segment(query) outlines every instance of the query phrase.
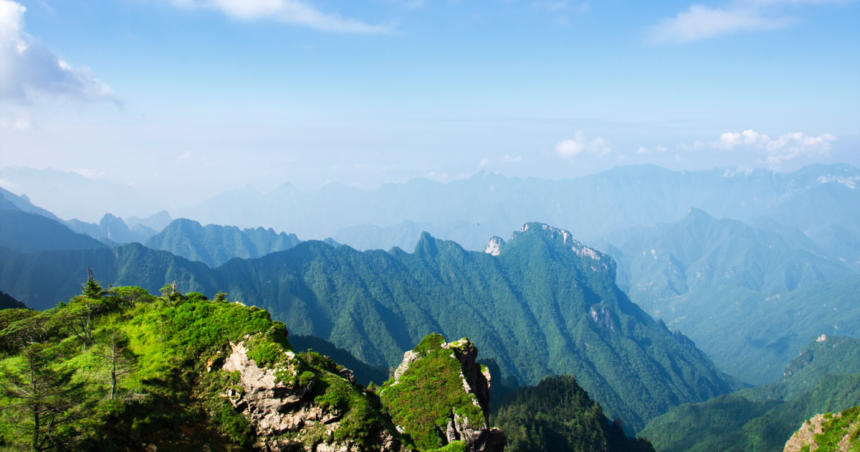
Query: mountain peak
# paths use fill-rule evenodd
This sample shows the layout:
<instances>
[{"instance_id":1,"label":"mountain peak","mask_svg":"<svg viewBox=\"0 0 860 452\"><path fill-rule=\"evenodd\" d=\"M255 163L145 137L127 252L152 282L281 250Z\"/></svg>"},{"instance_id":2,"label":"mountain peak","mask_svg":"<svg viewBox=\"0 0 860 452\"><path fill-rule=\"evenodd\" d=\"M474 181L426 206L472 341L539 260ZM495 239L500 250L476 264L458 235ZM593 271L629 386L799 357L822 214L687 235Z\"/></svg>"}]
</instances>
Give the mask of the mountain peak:
<instances>
[{"instance_id":1,"label":"mountain peak","mask_svg":"<svg viewBox=\"0 0 860 452\"><path fill-rule=\"evenodd\" d=\"M493 236L489 241L484 251L484 252L493 256L498 256L505 244L504 240L497 236Z\"/></svg>"}]
</instances>

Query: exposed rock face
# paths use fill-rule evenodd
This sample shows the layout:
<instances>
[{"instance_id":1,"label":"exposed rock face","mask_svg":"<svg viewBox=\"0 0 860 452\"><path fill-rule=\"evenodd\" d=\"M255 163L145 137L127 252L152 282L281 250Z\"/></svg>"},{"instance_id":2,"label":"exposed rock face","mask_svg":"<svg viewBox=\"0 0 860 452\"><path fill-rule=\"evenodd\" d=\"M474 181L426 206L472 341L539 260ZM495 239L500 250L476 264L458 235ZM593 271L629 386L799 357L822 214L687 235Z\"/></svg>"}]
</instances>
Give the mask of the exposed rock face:
<instances>
[{"instance_id":1,"label":"exposed rock face","mask_svg":"<svg viewBox=\"0 0 860 452\"><path fill-rule=\"evenodd\" d=\"M860 445L860 440L857 436L857 432L860 428L860 418L857 407L839 413L826 415L820 414L804 422L800 429L794 433L785 445L784 452L799 452L803 450L827 452L835 451L846 452L857 449Z\"/></svg>"},{"instance_id":2,"label":"exposed rock face","mask_svg":"<svg viewBox=\"0 0 860 452\"><path fill-rule=\"evenodd\" d=\"M504 240L499 237L494 236L490 240L487 245L484 252L493 256L498 256L505 244Z\"/></svg>"},{"instance_id":3,"label":"exposed rock face","mask_svg":"<svg viewBox=\"0 0 860 452\"><path fill-rule=\"evenodd\" d=\"M478 350L467 338L446 344L440 335L430 335L422 341L416 349L405 353L403 361L395 372L395 378L380 391L380 396L385 406L391 411L394 422L401 425L397 428L413 437L419 449L431 449L443 446L454 441L462 441L471 452L502 452L506 443L505 435L497 429L489 429L488 422L490 391L490 374L488 369L476 362Z\"/></svg>"},{"instance_id":4,"label":"exposed rock face","mask_svg":"<svg viewBox=\"0 0 860 452\"><path fill-rule=\"evenodd\" d=\"M232 353L225 360L222 370L229 372L238 372L238 386L242 391L231 389L224 395L238 412L242 413L255 427L258 438L257 448L266 451L291 451L302 450L322 452L353 452L371 450L386 452L402 451L401 441L381 425L374 429L376 436L365 442L375 445L372 449L362 447L353 439L331 440L339 427L344 414L335 406L322 406L314 401L314 389L319 380L318 374L308 371L307 365L302 363L292 351L283 352L283 357L274 368L259 367L249 356L245 342L231 343ZM345 380L342 384L354 385L355 379L351 371L332 366L330 378L336 376ZM371 393L364 398L375 396Z\"/></svg>"}]
</instances>

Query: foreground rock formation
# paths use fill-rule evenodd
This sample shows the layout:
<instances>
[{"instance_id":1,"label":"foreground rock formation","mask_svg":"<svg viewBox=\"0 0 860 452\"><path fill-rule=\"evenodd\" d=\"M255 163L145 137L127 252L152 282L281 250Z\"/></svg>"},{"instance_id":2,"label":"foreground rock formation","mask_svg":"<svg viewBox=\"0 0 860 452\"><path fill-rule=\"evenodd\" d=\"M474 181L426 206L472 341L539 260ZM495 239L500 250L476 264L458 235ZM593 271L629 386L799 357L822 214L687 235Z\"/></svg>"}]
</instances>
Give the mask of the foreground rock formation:
<instances>
[{"instance_id":1,"label":"foreground rock formation","mask_svg":"<svg viewBox=\"0 0 860 452\"><path fill-rule=\"evenodd\" d=\"M784 452L846 452L860 450L860 407L855 407L836 414L830 413L817 415L805 422L798 431L794 433L785 446Z\"/></svg>"},{"instance_id":2,"label":"foreground rock formation","mask_svg":"<svg viewBox=\"0 0 860 452\"><path fill-rule=\"evenodd\" d=\"M490 373L488 369L476 362L478 350L467 338L447 344L441 335L432 334L421 341L414 350L406 352L402 363L395 372L394 378L385 384L379 392L381 400L390 413L398 431L409 437L420 450L431 450L447 446L474 452L501 452L507 442L501 430L489 428Z\"/></svg>"},{"instance_id":3,"label":"foreground rock formation","mask_svg":"<svg viewBox=\"0 0 860 452\"><path fill-rule=\"evenodd\" d=\"M402 444L398 433L380 411L381 406L376 395L357 384L351 372L326 357L309 352L298 358L295 353L278 348L269 350L269 355L257 354L269 359L262 367L249 354L248 342L253 344L255 338L249 337L247 341L230 343L231 353L224 361L221 370L230 374L235 383L221 396L227 398L235 410L243 415L254 428L257 440L255 448L266 451L288 451L303 450L321 452L347 452L368 451L393 452L410 449Z\"/></svg>"}]
</instances>

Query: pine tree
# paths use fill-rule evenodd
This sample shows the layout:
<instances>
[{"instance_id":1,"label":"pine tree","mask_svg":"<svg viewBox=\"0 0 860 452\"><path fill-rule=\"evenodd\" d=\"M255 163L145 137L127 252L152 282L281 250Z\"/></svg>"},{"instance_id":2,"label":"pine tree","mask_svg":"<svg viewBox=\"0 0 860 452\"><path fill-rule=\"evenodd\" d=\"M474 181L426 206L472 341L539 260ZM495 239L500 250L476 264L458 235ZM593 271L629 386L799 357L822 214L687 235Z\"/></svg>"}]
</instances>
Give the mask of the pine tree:
<instances>
[{"instance_id":1,"label":"pine tree","mask_svg":"<svg viewBox=\"0 0 860 452\"><path fill-rule=\"evenodd\" d=\"M74 443L78 433L68 425L80 417L79 406L83 397L81 383L72 383L73 371L54 370L50 363L56 359L55 354L44 344L33 344L22 350L23 364L18 368L0 367L0 395L10 403L4 404L4 408L16 422L12 427L19 432L18 439L29 442L30 448L35 451L67 448Z\"/></svg>"},{"instance_id":2,"label":"pine tree","mask_svg":"<svg viewBox=\"0 0 860 452\"><path fill-rule=\"evenodd\" d=\"M101 299L105 293L101 286L94 278L93 272L92 268L88 268L88 278L86 283L82 285L83 295L91 299Z\"/></svg>"},{"instance_id":3,"label":"pine tree","mask_svg":"<svg viewBox=\"0 0 860 452\"><path fill-rule=\"evenodd\" d=\"M110 399L114 401L117 397L118 391L124 377L133 372L135 364L135 357L128 348L128 339L124 333L114 325L111 325L99 332L98 337L99 343L103 346L102 353L105 364L108 383L110 386Z\"/></svg>"}]
</instances>

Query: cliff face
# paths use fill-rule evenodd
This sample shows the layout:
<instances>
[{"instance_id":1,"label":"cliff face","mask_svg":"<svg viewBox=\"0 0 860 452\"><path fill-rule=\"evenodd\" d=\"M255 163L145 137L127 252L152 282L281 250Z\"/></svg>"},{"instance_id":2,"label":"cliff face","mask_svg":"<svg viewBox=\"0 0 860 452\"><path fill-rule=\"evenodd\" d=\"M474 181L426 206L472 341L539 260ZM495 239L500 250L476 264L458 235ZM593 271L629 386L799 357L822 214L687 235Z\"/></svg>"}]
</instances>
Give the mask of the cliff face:
<instances>
[{"instance_id":1,"label":"cliff face","mask_svg":"<svg viewBox=\"0 0 860 452\"><path fill-rule=\"evenodd\" d=\"M393 379L386 383L379 392L381 400L390 413L398 431L410 437L420 450L431 450L447 446L459 446L471 452L502 452L506 443L505 435L500 431L489 427L490 374L488 369L476 362L478 350L467 338L447 344L441 335L431 333L413 350L405 353L403 361L396 371Z\"/></svg>"},{"instance_id":2,"label":"cliff face","mask_svg":"<svg viewBox=\"0 0 860 452\"><path fill-rule=\"evenodd\" d=\"M376 412L373 402L375 397L364 392L362 388L354 385L355 380L350 371L319 355L305 355L317 361L317 367L310 366L290 351L275 352L277 359L268 367L259 367L254 359L249 358L245 342L229 343L232 350L221 370L232 373L238 381L220 397L226 396L235 410L243 415L253 426L258 439L256 447L266 451L283 451L304 450L348 452L370 450L389 452L404 450L396 432L389 431L386 420ZM322 400L312 396L319 387L326 388ZM364 418L354 416L348 417L349 412L363 412ZM356 423L366 423L356 430ZM339 398L332 403L330 396Z\"/></svg>"}]
</instances>

